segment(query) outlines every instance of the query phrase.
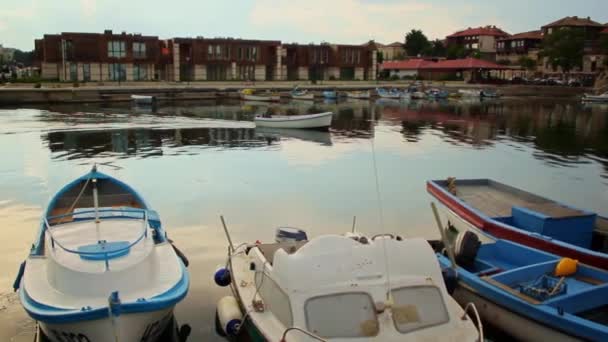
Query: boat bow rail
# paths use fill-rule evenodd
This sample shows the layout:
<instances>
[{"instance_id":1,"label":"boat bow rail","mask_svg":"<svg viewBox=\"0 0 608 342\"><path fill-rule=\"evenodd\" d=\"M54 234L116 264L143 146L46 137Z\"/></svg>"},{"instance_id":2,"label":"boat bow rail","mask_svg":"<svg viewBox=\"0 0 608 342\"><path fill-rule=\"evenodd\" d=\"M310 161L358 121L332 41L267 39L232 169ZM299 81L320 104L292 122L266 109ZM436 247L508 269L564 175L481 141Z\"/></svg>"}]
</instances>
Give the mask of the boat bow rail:
<instances>
[{"instance_id":1,"label":"boat bow rail","mask_svg":"<svg viewBox=\"0 0 608 342\"><path fill-rule=\"evenodd\" d=\"M148 237L148 230L151 229L148 218L148 211L143 209L126 208L116 209L108 209L88 210L53 216L44 219L45 230L49 236L51 243L51 247L54 251L56 245L67 253L75 254L86 260L104 260L107 272L109 269L109 260L116 257L122 256L128 253L132 247L141 242L143 239ZM84 220L95 220L99 223L96 218L87 218L86 215L94 213L97 217L100 213L107 219L127 218L134 219L132 214L141 214L142 226L141 231L132 242L118 241L122 243L112 242L105 240L98 240L96 244L81 246L77 249L70 248L62 244L58 238L53 235L53 230L62 229L60 225L51 226L48 220L60 220L66 217L72 216L75 222L81 222L75 216L85 216ZM105 216L104 213L115 213L120 211L120 215Z\"/></svg>"}]
</instances>

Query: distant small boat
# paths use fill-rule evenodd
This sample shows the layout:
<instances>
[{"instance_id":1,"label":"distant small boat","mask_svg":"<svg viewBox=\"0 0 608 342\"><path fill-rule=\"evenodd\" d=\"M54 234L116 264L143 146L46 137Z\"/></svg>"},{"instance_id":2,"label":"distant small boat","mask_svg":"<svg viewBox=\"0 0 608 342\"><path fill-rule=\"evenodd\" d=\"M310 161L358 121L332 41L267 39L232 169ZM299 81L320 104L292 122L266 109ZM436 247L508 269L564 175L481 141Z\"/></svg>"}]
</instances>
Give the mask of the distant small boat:
<instances>
[{"instance_id":1,"label":"distant small boat","mask_svg":"<svg viewBox=\"0 0 608 342\"><path fill-rule=\"evenodd\" d=\"M273 93L261 94L256 94L253 89L244 89L240 92L240 96L242 100L249 101L273 102L279 102L280 100L280 95L272 94Z\"/></svg>"},{"instance_id":2,"label":"distant small boat","mask_svg":"<svg viewBox=\"0 0 608 342\"><path fill-rule=\"evenodd\" d=\"M292 99L307 100L314 100L315 97L313 92L308 92L308 90L304 89L300 89L296 87L296 88L291 91L290 95Z\"/></svg>"},{"instance_id":3,"label":"distant small boat","mask_svg":"<svg viewBox=\"0 0 608 342\"><path fill-rule=\"evenodd\" d=\"M283 227L276 230L275 243L243 243L230 253L225 268L219 268L213 277L217 285L225 287L230 286L233 295L221 298L217 305L217 330L231 340L238 334L247 340L260 341L340 341L345 342L368 341L396 342L407 341L478 341L482 335L466 312L449 294L433 250L426 240L417 238L407 239L387 234L368 237L353 232L342 235L322 235L309 240L305 231L295 228Z\"/></svg>"},{"instance_id":4,"label":"distant small boat","mask_svg":"<svg viewBox=\"0 0 608 342\"><path fill-rule=\"evenodd\" d=\"M410 93L410 98L413 99L425 99L427 98L427 94L421 91L417 91Z\"/></svg>"},{"instance_id":5,"label":"distant small boat","mask_svg":"<svg viewBox=\"0 0 608 342\"><path fill-rule=\"evenodd\" d=\"M399 99L403 96L403 92L402 92L397 89L392 89L388 90L383 88L377 88L376 91L379 97L383 98L392 99Z\"/></svg>"},{"instance_id":6,"label":"distant small boat","mask_svg":"<svg viewBox=\"0 0 608 342\"><path fill-rule=\"evenodd\" d=\"M482 90L476 89L459 89L458 92L460 94L464 97L476 97L478 98L482 96Z\"/></svg>"},{"instance_id":7,"label":"distant small boat","mask_svg":"<svg viewBox=\"0 0 608 342\"><path fill-rule=\"evenodd\" d=\"M444 99L449 97L449 93L447 91L436 88L428 89L426 93L429 98L436 99Z\"/></svg>"},{"instance_id":8,"label":"distant small boat","mask_svg":"<svg viewBox=\"0 0 608 342\"><path fill-rule=\"evenodd\" d=\"M325 90L327 91L323 91L322 94L325 99L331 99L333 100L338 99L338 92L333 90Z\"/></svg>"},{"instance_id":9,"label":"distant small boat","mask_svg":"<svg viewBox=\"0 0 608 342\"><path fill-rule=\"evenodd\" d=\"M137 104L150 104L154 103L156 99L155 96L141 95L132 95L130 96L132 101Z\"/></svg>"},{"instance_id":10,"label":"distant small boat","mask_svg":"<svg viewBox=\"0 0 608 342\"><path fill-rule=\"evenodd\" d=\"M586 94L582 97L582 101L585 102L604 103L608 103L608 92L606 92L600 95L594 95Z\"/></svg>"},{"instance_id":11,"label":"distant small boat","mask_svg":"<svg viewBox=\"0 0 608 342\"><path fill-rule=\"evenodd\" d=\"M369 91L353 91L351 92L347 92L347 96L348 98L357 99L369 99L371 98L370 93Z\"/></svg>"},{"instance_id":12,"label":"distant small boat","mask_svg":"<svg viewBox=\"0 0 608 342\"><path fill-rule=\"evenodd\" d=\"M159 217L136 191L126 184L93 168L90 172L66 185L50 200L28 258L21 266L14 284L25 310L39 325L44 334L53 342L70 341L155 341L172 320L174 306L186 296L189 284L187 261L166 236Z\"/></svg>"},{"instance_id":13,"label":"distant small boat","mask_svg":"<svg viewBox=\"0 0 608 342\"><path fill-rule=\"evenodd\" d=\"M254 120L256 125L260 127L283 128L305 129L320 128L327 128L331 125L333 114L332 112L324 112L324 113L289 116L281 115L274 115L267 117L260 115L261 116L256 116Z\"/></svg>"},{"instance_id":14,"label":"distant small boat","mask_svg":"<svg viewBox=\"0 0 608 342\"><path fill-rule=\"evenodd\" d=\"M491 89L485 89L481 91L480 96L483 98L496 98L501 97L501 95L498 91Z\"/></svg>"}]
</instances>

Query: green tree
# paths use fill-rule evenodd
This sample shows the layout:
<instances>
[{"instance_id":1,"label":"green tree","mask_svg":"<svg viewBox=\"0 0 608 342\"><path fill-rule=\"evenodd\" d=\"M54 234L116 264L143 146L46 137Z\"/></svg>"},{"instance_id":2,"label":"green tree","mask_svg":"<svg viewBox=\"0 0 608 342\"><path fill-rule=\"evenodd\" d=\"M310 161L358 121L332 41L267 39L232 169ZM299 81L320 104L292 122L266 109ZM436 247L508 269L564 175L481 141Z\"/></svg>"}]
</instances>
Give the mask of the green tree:
<instances>
[{"instance_id":1,"label":"green tree","mask_svg":"<svg viewBox=\"0 0 608 342\"><path fill-rule=\"evenodd\" d=\"M447 51L447 50L444 44L441 40L437 39L429 43L429 47L422 53L426 56L437 57L446 57Z\"/></svg>"},{"instance_id":2,"label":"green tree","mask_svg":"<svg viewBox=\"0 0 608 342\"><path fill-rule=\"evenodd\" d=\"M381 51L377 51L376 55L377 57L377 62L378 64L382 64L384 60L384 57L382 52Z\"/></svg>"},{"instance_id":3,"label":"green tree","mask_svg":"<svg viewBox=\"0 0 608 342\"><path fill-rule=\"evenodd\" d=\"M507 66L511 65L511 61L507 59L500 59L502 60L497 60L496 64L503 65Z\"/></svg>"},{"instance_id":4,"label":"green tree","mask_svg":"<svg viewBox=\"0 0 608 342\"><path fill-rule=\"evenodd\" d=\"M521 56L518 61L518 65L527 70L534 70L536 67L537 63L535 60L531 58L526 56Z\"/></svg>"},{"instance_id":5,"label":"green tree","mask_svg":"<svg viewBox=\"0 0 608 342\"><path fill-rule=\"evenodd\" d=\"M409 33L406 34L404 48L409 56L416 56L421 55L431 47L431 44L428 39L421 30L412 29Z\"/></svg>"},{"instance_id":6,"label":"green tree","mask_svg":"<svg viewBox=\"0 0 608 342\"><path fill-rule=\"evenodd\" d=\"M33 63L33 51L26 52L19 50L15 50L13 56L13 61L17 63L21 63L25 66L31 66Z\"/></svg>"},{"instance_id":7,"label":"green tree","mask_svg":"<svg viewBox=\"0 0 608 342\"><path fill-rule=\"evenodd\" d=\"M566 73L576 67L582 67L584 48L585 35L584 31L576 28L563 28L558 30L554 30L551 34L545 37L542 46L541 56L546 57L550 65L555 69L559 67Z\"/></svg>"},{"instance_id":8,"label":"green tree","mask_svg":"<svg viewBox=\"0 0 608 342\"><path fill-rule=\"evenodd\" d=\"M608 52L608 34L604 34L600 39L600 47L604 52Z\"/></svg>"},{"instance_id":9,"label":"green tree","mask_svg":"<svg viewBox=\"0 0 608 342\"><path fill-rule=\"evenodd\" d=\"M449 59L455 59L464 58L467 54L466 49L461 45L449 45L446 51L446 57Z\"/></svg>"}]
</instances>

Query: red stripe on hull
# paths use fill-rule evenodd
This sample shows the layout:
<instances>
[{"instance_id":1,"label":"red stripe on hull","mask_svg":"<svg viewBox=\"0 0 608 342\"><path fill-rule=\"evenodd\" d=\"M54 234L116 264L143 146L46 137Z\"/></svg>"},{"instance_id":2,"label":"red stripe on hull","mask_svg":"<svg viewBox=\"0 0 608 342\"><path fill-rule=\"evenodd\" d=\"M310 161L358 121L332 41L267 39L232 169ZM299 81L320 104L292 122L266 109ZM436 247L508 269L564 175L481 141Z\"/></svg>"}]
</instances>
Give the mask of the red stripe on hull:
<instances>
[{"instance_id":1,"label":"red stripe on hull","mask_svg":"<svg viewBox=\"0 0 608 342\"><path fill-rule=\"evenodd\" d=\"M498 238L513 241L537 249L561 256L575 259L585 264L603 269L608 270L608 257L590 254L571 248L565 246L561 246L544 239L498 225L494 220L489 221L472 211L468 209L446 194L441 190L437 189L432 183L427 182L427 191L444 205L468 222L480 229L489 233Z\"/></svg>"}]
</instances>

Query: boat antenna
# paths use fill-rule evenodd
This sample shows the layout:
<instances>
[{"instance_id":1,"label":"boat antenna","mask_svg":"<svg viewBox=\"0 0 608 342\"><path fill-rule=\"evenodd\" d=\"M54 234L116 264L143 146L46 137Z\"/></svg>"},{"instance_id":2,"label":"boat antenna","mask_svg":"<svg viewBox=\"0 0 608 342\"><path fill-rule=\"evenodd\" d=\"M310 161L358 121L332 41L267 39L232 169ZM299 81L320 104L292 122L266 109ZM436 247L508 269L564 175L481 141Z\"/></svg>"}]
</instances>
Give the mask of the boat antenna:
<instances>
[{"instance_id":1,"label":"boat antenna","mask_svg":"<svg viewBox=\"0 0 608 342\"><path fill-rule=\"evenodd\" d=\"M232 253L235 249L235 248L232 242L231 237L228 230L227 226L224 219L223 215L220 215L220 217L223 227L225 233L228 241L229 243L229 251Z\"/></svg>"},{"instance_id":2,"label":"boat antenna","mask_svg":"<svg viewBox=\"0 0 608 342\"><path fill-rule=\"evenodd\" d=\"M372 157L374 173L375 184L375 188L377 199L377 207L379 218L381 231L384 233L384 220L382 198L380 189L378 172L375 149L375 142L374 144L375 136L375 117L373 109L372 112L372 118L371 122L372 130L371 144L372 152ZM384 255L385 263L385 269L387 280L387 300L390 304L391 300L391 293L390 288L391 288L389 260L388 255L386 244L386 238L382 238L383 251Z\"/></svg>"},{"instance_id":3,"label":"boat antenna","mask_svg":"<svg viewBox=\"0 0 608 342\"><path fill-rule=\"evenodd\" d=\"M437 225L440 232L441 238L447 252L449 258L451 262L451 266L454 271L458 270L457 269L457 265L455 260L454 251L447 238L447 236L442 224L438 211L434 202L430 203L435 219Z\"/></svg>"}]
</instances>

